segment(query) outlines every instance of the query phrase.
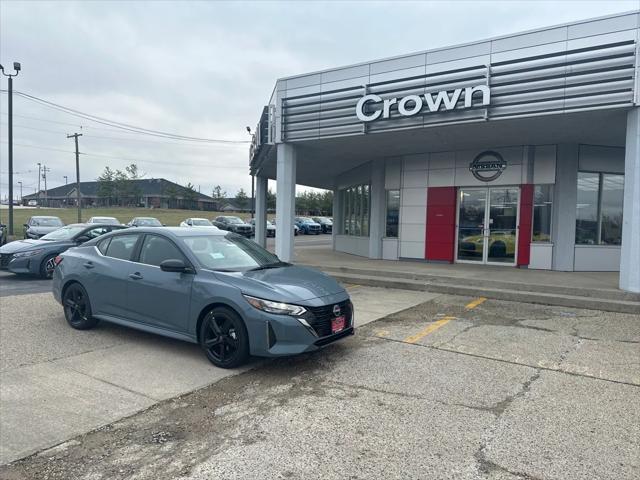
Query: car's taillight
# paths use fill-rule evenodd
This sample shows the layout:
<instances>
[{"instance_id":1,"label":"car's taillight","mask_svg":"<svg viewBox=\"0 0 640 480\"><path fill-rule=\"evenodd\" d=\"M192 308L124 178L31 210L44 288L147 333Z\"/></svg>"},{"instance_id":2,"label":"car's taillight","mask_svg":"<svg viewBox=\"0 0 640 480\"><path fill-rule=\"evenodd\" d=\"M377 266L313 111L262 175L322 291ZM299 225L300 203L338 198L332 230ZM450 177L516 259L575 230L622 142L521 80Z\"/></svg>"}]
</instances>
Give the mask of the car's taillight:
<instances>
[{"instance_id":1,"label":"car's taillight","mask_svg":"<svg viewBox=\"0 0 640 480\"><path fill-rule=\"evenodd\" d=\"M63 257L59 255L54 258L54 262L56 266L60 264L63 260Z\"/></svg>"}]
</instances>

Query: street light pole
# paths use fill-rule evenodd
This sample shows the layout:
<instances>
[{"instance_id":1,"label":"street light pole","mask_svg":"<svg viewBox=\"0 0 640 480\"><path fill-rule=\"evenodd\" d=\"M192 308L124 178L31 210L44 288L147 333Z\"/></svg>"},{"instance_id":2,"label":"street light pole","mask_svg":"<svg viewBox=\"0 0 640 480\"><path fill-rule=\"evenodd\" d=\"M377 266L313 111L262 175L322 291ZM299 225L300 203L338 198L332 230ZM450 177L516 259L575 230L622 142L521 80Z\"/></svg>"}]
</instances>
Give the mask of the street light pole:
<instances>
[{"instance_id":1,"label":"street light pole","mask_svg":"<svg viewBox=\"0 0 640 480\"><path fill-rule=\"evenodd\" d=\"M67 185L68 181L68 177L66 174L64 177L65 181L65 185Z\"/></svg>"},{"instance_id":2,"label":"street light pole","mask_svg":"<svg viewBox=\"0 0 640 480\"><path fill-rule=\"evenodd\" d=\"M22 203L22 195L23 197L22 191L23 183L22 181L18 181L18 183L20 186L20 203Z\"/></svg>"},{"instance_id":3,"label":"street light pole","mask_svg":"<svg viewBox=\"0 0 640 480\"><path fill-rule=\"evenodd\" d=\"M76 171L76 185L77 207L77 219L78 223L82 223L81 216L81 206L80 183L79 160L78 137L83 135L80 133L76 133L71 135L67 135L67 138L74 138L75 142Z\"/></svg>"},{"instance_id":4,"label":"street light pole","mask_svg":"<svg viewBox=\"0 0 640 480\"><path fill-rule=\"evenodd\" d=\"M13 102L12 98L13 92L13 77L18 75L21 69L21 64L18 62L13 62L13 68L16 73L10 74L6 73L3 66L0 64L0 69L4 75L8 77L8 184L9 201L8 220L8 235L12 236L14 234L13 217Z\"/></svg>"},{"instance_id":5,"label":"street light pole","mask_svg":"<svg viewBox=\"0 0 640 480\"><path fill-rule=\"evenodd\" d=\"M38 182L37 201L37 206L39 207L41 206L40 201L40 195L41 187L40 183L41 177L41 163L37 163L38 167Z\"/></svg>"}]
</instances>

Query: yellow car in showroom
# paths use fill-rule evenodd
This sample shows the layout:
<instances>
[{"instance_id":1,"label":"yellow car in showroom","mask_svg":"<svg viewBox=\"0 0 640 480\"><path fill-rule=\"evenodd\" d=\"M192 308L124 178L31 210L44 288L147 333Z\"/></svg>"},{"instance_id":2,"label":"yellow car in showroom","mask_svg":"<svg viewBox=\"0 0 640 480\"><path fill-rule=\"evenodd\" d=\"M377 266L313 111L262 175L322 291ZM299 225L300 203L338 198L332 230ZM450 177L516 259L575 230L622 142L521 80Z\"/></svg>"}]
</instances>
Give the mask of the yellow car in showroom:
<instances>
[{"instance_id":1,"label":"yellow car in showroom","mask_svg":"<svg viewBox=\"0 0 640 480\"><path fill-rule=\"evenodd\" d=\"M488 238L488 257L495 258L514 258L516 246L516 236L514 232L510 231L500 231L496 232L491 232ZM472 235L461 239L459 243L459 256L470 257L482 257L483 251L484 239L484 235Z\"/></svg>"}]
</instances>

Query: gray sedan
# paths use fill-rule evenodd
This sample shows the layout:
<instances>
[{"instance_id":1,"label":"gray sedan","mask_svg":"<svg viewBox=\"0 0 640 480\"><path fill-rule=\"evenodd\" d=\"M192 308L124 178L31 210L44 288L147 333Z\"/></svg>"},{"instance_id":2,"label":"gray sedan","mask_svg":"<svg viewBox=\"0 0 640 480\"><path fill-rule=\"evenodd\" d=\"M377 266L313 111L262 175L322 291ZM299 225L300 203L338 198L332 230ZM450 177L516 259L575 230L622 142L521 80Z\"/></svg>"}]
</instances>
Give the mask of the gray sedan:
<instances>
[{"instance_id":1,"label":"gray sedan","mask_svg":"<svg viewBox=\"0 0 640 480\"><path fill-rule=\"evenodd\" d=\"M242 364L251 355L271 357L296 354L318 349L353 333L353 308L348 294L334 279L319 271L283 262L254 242L236 234L220 230L159 227L119 231L73 248L56 258L53 285L54 298L62 304L67 322L75 329L91 329L101 320L200 344L209 360L218 367L229 368Z\"/></svg>"},{"instance_id":2,"label":"gray sedan","mask_svg":"<svg viewBox=\"0 0 640 480\"><path fill-rule=\"evenodd\" d=\"M25 274L38 275L44 278L51 278L55 265L54 260L56 256L71 247L77 246L115 229L125 228L118 225L72 224L47 234L38 240L20 240L8 243L0 248L0 268L5 269L17 274Z\"/></svg>"},{"instance_id":3,"label":"gray sedan","mask_svg":"<svg viewBox=\"0 0 640 480\"><path fill-rule=\"evenodd\" d=\"M32 216L24 226L24 239L38 239L45 235L54 231L64 226L64 224L59 217L52 216Z\"/></svg>"}]
</instances>

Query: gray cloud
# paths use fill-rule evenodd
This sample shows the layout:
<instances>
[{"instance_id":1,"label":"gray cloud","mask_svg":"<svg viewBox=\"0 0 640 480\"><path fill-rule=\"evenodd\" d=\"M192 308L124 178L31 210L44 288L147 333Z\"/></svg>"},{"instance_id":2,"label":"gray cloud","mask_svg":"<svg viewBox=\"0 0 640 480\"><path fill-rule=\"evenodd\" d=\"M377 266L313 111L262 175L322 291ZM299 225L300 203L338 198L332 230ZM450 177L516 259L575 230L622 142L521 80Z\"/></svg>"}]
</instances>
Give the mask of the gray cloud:
<instances>
[{"instance_id":1,"label":"gray cloud","mask_svg":"<svg viewBox=\"0 0 640 480\"><path fill-rule=\"evenodd\" d=\"M248 138L243 127L255 124L262 105L266 102L278 77L464 42L585 18L638 8L638 1L447 2L72 2L1 2L0 7L0 59L4 65L21 60L24 69L14 84L16 89L89 113L140 126L194 136L242 140ZM218 183L231 193L250 187L246 146L218 146L184 145L115 131L15 98L15 144L54 148L71 152L73 145L64 135L84 125L80 151L118 158L82 157L82 178L94 179L106 165L119 169L135 160L150 177L165 177L182 183L193 182L207 194ZM51 167L50 186L63 183L63 175L74 176L74 154L15 146L15 168L28 193L38 181L33 172L38 161ZM6 142L0 143L0 189L6 194ZM0 140L6 141L6 115L0 115ZM6 95L0 95L0 112L7 112ZM23 118L18 115L47 120L43 121Z\"/></svg>"}]
</instances>

